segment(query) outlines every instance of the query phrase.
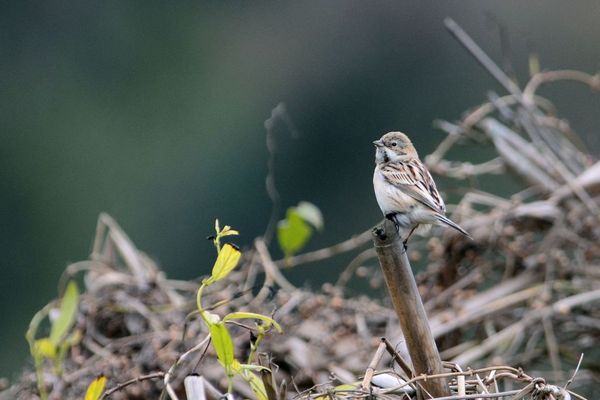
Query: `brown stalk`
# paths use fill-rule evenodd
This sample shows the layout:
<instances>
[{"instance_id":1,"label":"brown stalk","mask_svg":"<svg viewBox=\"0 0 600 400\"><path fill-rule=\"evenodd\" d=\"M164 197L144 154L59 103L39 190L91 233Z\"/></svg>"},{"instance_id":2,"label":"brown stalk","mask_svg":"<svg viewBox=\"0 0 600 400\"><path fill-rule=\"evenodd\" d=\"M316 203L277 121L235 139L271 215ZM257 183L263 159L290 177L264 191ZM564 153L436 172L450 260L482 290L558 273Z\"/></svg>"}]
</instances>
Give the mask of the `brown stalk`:
<instances>
[{"instance_id":1,"label":"brown stalk","mask_svg":"<svg viewBox=\"0 0 600 400\"><path fill-rule=\"evenodd\" d=\"M390 220L386 221L373 229L373 236L374 244L394 308L400 322L401 329L404 335L416 375L425 374L439 374L443 372L443 366L434 340L431 331L425 311L411 268L404 246L394 225ZM422 383L423 390L435 397L450 396L450 391L445 378L428 379Z\"/></svg>"}]
</instances>

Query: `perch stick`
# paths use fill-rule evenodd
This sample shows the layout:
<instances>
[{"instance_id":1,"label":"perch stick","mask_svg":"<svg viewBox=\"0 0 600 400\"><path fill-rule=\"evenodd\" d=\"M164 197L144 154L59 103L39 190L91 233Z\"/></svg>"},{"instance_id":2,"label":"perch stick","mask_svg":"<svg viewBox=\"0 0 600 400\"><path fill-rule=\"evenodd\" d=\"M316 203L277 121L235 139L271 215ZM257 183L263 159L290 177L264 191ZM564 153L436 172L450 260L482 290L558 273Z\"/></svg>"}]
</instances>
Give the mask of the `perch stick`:
<instances>
[{"instance_id":1,"label":"perch stick","mask_svg":"<svg viewBox=\"0 0 600 400\"><path fill-rule=\"evenodd\" d=\"M401 326L413 364L415 374L439 374L443 372L443 368L437 348L430 329L425 311L411 268L404 246L394 225L391 221L385 219L384 223L374 228L373 233L374 243L392 302ZM435 397L448 396L450 391L444 378L433 378L422 382L423 389Z\"/></svg>"}]
</instances>

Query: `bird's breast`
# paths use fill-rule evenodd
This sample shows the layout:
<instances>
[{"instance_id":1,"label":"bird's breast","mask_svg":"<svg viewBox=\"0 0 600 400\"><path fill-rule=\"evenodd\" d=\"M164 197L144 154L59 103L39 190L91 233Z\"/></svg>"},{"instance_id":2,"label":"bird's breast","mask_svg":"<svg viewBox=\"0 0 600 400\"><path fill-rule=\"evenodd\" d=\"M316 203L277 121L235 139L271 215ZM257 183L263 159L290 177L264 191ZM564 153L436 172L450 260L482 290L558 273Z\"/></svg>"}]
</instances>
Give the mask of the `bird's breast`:
<instances>
[{"instance_id":1,"label":"bird's breast","mask_svg":"<svg viewBox=\"0 0 600 400\"><path fill-rule=\"evenodd\" d=\"M391 213L407 212L413 208L417 203L415 199L401 191L400 189L388 182L378 168L376 168L373 177L373 182L375 194L378 204L384 215Z\"/></svg>"}]
</instances>

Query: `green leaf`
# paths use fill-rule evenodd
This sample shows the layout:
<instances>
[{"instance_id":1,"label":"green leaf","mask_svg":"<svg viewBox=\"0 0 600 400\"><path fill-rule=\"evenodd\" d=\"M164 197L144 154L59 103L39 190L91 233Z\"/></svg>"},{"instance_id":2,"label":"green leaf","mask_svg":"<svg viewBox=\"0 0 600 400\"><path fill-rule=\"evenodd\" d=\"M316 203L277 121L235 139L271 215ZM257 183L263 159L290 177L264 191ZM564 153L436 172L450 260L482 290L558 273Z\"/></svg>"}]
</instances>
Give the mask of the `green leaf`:
<instances>
[{"instance_id":1,"label":"green leaf","mask_svg":"<svg viewBox=\"0 0 600 400\"><path fill-rule=\"evenodd\" d=\"M99 400L104 390L106 383L106 376L100 375L91 382L86 391L85 400Z\"/></svg>"},{"instance_id":2,"label":"green leaf","mask_svg":"<svg viewBox=\"0 0 600 400\"><path fill-rule=\"evenodd\" d=\"M220 251L213 267L211 276L207 282L208 283L213 283L222 279L226 277L236 266L241 256L241 252L231 244L226 243Z\"/></svg>"},{"instance_id":3,"label":"green leaf","mask_svg":"<svg viewBox=\"0 0 600 400\"><path fill-rule=\"evenodd\" d=\"M202 311L204 312L201 312L203 318L206 322L209 325L216 324L220 322L220 318L219 315L212 313L211 313L207 311Z\"/></svg>"},{"instance_id":4,"label":"green leaf","mask_svg":"<svg viewBox=\"0 0 600 400\"><path fill-rule=\"evenodd\" d=\"M261 314L249 312L234 312L227 315L223 318L223 322L234 319L256 319L261 320L265 322L269 325L273 325L279 333L282 333L283 331L280 325L273 319L267 316Z\"/></svg>"},{"instance_id":5,"label":"green leaf","mask_svg":"<svg viewBox=\"0 0 600 400\"><path fill-rule=\"evenodd\" d=\"M261 400L268 400L267 393L263 381L253 373L246 368L244 368L242 374L241 374L244 379L249 385L251 389L255 395L256 399Z\"/></svg>"},{"instance_id":6,"label":"green leaf","mask_svg":"<svg viewBox=\"0 0 600 400\"><path fill-rule=\"evenodd\" d=\"M358 386L357 384L343 384L336 386L334 389L337 391L350 391L355 390L359 387Z\"/></svg>"},{"instance_id":7,"label":"green leaf","mask_svg":"<svg viewBox=\"0 0 600 400\"><path fill-rule=\"evenodd\" d=\"M219 233L220 236L223 237L233 235L239 235L239 233L238 231L231 228L230 226L226 225Z\"/></svg>"},{"instance_id":8,"label":"green leaf","mask_svg":"<svg viewBox=\"0 0 600 400\"><path fill-rule=\"evenodd\" d=\"M349 392L358 390L359 386L358 384L343 384L337 386L333 388L332 393L320 395L314 398L314 400L329 400L332 398L337 398L342 396L336 396L337 393L346 394Z\"/></svg>"},{"instance_id":9,"label":"green leaf","mask_svg":"<svg viewBox=\"0 0 600 400\"><path fill-rule=\"evenodd\" d=\"M60 343L72 327L75 321L79 302L79 295L76 283L71 280L68 284L62 299L58 317L53 321L49 339L56 346L60 344Z\"/></svg>"},{"instance_id":10,"label":"green leaf","mask_svg":"<svg viewBox=\"0 0 600 400\"><path fill-rule=\"evenodd\" d=\"M240 364L240 369L248 370L253 371L257 371L255 372L262 371L272 371L268 368L260 365L248 364Z\"/></svg>"},{"instance_id":11,"label":"green leaf","mask_svg":"<svg viewBox=\"0 0 600 400\"><path fill-rule=\"evenodd\" d=\"M540 72L540 62L538 54L534 53L530 53L528 59L529 68L529 72L530 76L532 76Z\"/></svg>"},{"instance_id":12,"label":"green leaf","mask_svg":"<svg viewBox=\"0 0 600 400\"><path fill-rule=\"evenodd\" d=\"M34 345L34 353L35 351L34 357L41 357L49 359L55 359L57 355L57 346L48 338L44 338L35 340Z\"/></svg>"},{"instance_id":13,"label":"green leaf","mask_svg":"<svg viewBox=\"0 0 600 400\"><path fill-rule=\"evenodd\" d=\"M312 234L311 228L294 208L289 208L287 214L286 219L279 222L277 228L277 236L280 247L287 258L299 251L306 243Z\"/></svg>"},{"instance_id":14,"label":"green leaf","mask_svg":"<svg viewBox=\"0 0 600 400\"><path fill-rule=\"evenodd\" d=\"M323 216L319 208L315 205L309 202L301 201L296 208L296 212L307 222L319 231L323 229Z\"/></svg>"},{"instance_id":15,"label":"green leaf","mask_svg":"<svg viewBox=\"0 0 600 400\"><path fill-rule=\"evenodd\" d=\"M211 337L219 362L225 367L229 375L232 368L234 357L234 351L233 342L227 329L223 322L213 324L209 325L209 329Z\"/></svg>"}]
</instances>

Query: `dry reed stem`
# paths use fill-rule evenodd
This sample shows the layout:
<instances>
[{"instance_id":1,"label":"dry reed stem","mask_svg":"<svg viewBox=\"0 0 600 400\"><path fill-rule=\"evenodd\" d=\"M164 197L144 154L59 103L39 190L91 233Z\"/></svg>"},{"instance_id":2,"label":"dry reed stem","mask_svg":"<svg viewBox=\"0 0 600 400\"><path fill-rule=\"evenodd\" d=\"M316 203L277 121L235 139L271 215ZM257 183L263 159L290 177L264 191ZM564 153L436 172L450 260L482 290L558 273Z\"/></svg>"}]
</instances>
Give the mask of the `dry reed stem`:
<instances>
[{"instance_id":1,"label":"dry reed stem","mask_svg":"<svg viewBox=\"0 0 600 400\"><path fill-rule=\"evenodd\" d=\"M374 245L377 252L390 297L400 323L401 331L405 337L415 373L432 375L442 373L442 366L438 351L432 335L427 316L417 288L405 248L393 223L386 219L384 223L373 229L373 235ZM444 379L430 379L422 383L423 390L435 397L444 396L450 393Z\"/></svg>"}]
</instances>

